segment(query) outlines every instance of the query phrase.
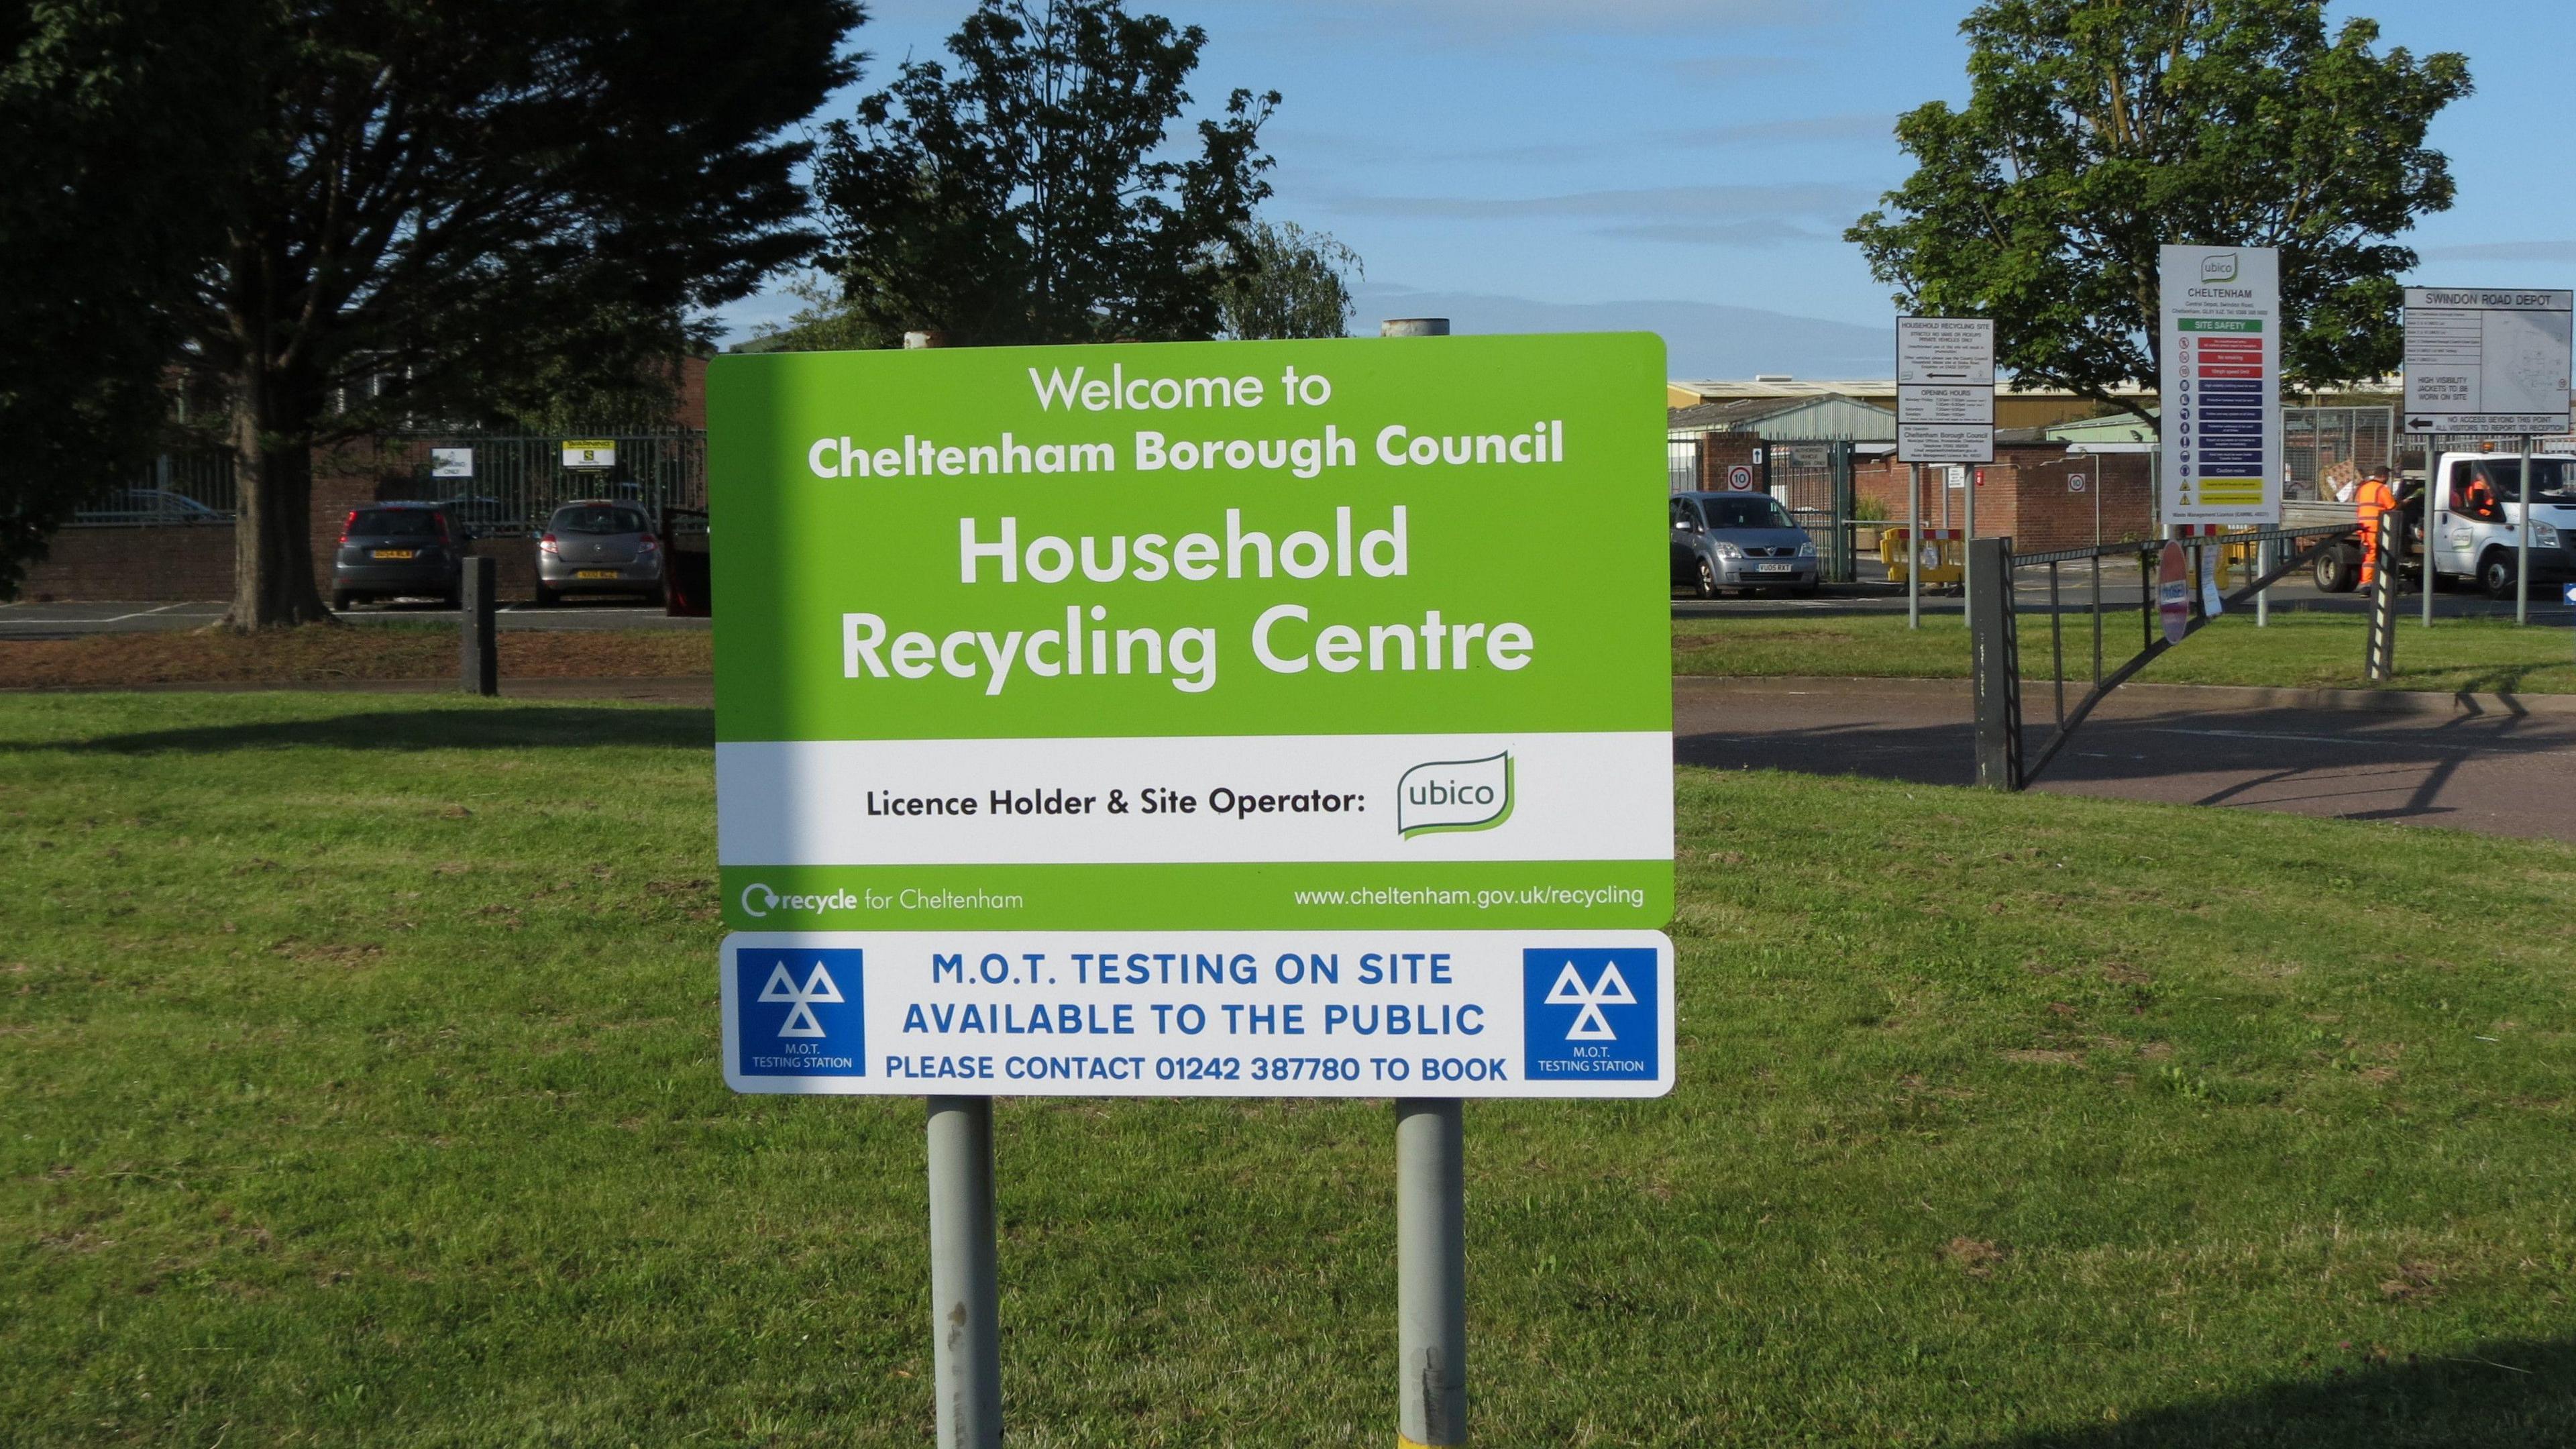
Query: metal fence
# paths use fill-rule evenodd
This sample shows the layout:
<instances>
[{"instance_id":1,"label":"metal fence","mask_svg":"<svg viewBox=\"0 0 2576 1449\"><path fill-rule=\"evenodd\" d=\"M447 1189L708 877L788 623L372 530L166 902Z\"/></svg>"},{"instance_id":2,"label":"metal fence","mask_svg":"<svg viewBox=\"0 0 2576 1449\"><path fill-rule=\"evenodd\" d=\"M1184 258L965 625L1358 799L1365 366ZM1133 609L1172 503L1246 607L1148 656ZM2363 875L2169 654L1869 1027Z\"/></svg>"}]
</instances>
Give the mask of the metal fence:
<instances>
[{"instance_id":1,"label":"metal fence","mask_svg":"<svg viewBox=\"0 0 2576 1449\"><path fill-rule=\"evenodd\" d=\"M1676 495L1699 489L1700 445L1696 437L1688 438L1667 438L1667 465L1669 492Z\"/></svg>"},{"instance_id":2,"label":"metal fence","mask_svg":"<svg viewBox=\"0 0 2576 1449\"><path fill-rule=\"evenodd\" d=\"M129 481L104 490L84 500L73 516L72 527L154 526L230 523L238 506L238 487L233 455L229 449L206 448L162 453Z\"/></svg>"},{"instance_id":3,"label":"metal fence","mask_svg":"<svg viewBox=\"0 0 2576 1449\"><path fill-rule=\"evenodd\" d=\"M2355 482L2398 462L2393 410L2389 407L2346 406L2338 407L2289 407L2284 409L2284 499L2313 500L2334 498L2344 482Z\"/></svg>"},{"instance_id":4,"label":"metal fence","mask_svg":"<svg viewBox=\"0 0 2576 1449\"><path fill-rule=\"evenodd\" d=\"M470 534L481 536L535 531L556 506L573 500L609 498L638 504L657 516L667 509L700 510L706 506L704 433L687 430L652 434L504 435L473 433L425 433L388 436L377 440L377 500L442 501ZM606 442L605 466L566 466L567 442ZM471 474L453 475L460 462Z\"/></svg>"},{"instance_id":5,"label":"metal fence","mask_svg":"<svg viewBox=\"0 0 2576 1449\"><path fill-rule=\"evenodd\" d=\"M319 472L372 474L374 500L444 502L464 530L474 537L535 531L558 504L578 499L611 498L638 503L657 515L666 509L703 510L706 498L704 434L684 431L534 435L447 432L383 435L337 452L317 451ZM204 448L163 453L131 483L100 492L75 513L74 527L230 523L239 505L236 460L230 448ZM566 467L566 443L574 441L607 442L614 461L599 467ZM471 472L454 474L459 461Z\"/></svg>"}]
</instances>

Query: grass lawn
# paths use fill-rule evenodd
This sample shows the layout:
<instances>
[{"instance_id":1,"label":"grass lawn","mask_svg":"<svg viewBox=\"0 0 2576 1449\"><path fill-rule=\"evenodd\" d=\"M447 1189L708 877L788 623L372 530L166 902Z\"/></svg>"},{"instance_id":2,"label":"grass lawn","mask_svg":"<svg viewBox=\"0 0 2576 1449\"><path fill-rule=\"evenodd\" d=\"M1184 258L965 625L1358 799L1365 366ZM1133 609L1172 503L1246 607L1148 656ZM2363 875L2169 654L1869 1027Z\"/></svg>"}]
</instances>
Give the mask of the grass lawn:
<instances>
[{"instance_id":1,"label":"grass lawn","mask_svg":"<svg viewBox=\"0 0 2576 1449\"><path fill-rule=\"evenodd\" d=\"M1531 1445L2520 1446L2576 1442L2576 1046L2570 1022L2576 851L2544 844L2276 816L1780 776L1687 774L1681 788L1681 1089L1658 1103L1469 1105L1473 1405L1480 1442ZM701 711L263 694L0 699L0 1440L13 1444L925 1444L930 1424L921 1108L911 1101L735 1099L717 1075L709 717ZM1382 1103L1012 1101L999 1111L1007 1407L1021 1445L1385 1443L1393 1434L1391 1119Z\"/></svg>"},{"instance_id":2,"label":"grass lawn","mask_svg":"<svg viewBox=\"0 0 2576 1449\"><path fill-rule=\"evenodd\" d=\"M2427 634L2409 613L2398 632L2395 679L2378 687L2363 679L2365 621L2362 616L2280 612L2258 630L2249 613L2222 618L2152 664L2137 677L2142 681L2185 684L2531 694L2576 692L2576 642L2565 627L2516 627L2506 620L2443 619ZM1921 630L1909 630L1902 615L1682 619L1673 624L1674 671L1678 675L1884 677L1969 677L1968 631L1957 614L1925 616ZM2044 675L2049 668L2048 617L2025 612L2018 622L2024 673ZM2090 618L2069 616L2064 622L2064 649L2070 681L2090 677ZM2105 621L2105 671L2125 661L2142 643L2134 612Z\"/></svg>"}]
</instances>

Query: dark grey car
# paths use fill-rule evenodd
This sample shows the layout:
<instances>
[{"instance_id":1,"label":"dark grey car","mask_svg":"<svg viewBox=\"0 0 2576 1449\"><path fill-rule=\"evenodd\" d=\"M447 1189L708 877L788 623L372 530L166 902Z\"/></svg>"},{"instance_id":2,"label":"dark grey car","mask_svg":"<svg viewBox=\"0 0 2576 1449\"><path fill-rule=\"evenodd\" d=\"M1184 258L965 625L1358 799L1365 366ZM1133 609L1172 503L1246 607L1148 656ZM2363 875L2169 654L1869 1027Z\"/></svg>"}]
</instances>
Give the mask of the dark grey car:
<instances>
[{"instance_id":1,"label":"dark grey car","mask_svg":"<svg viewBox=\"0 0 2576 1449\"><path fill-rule=\"evenodd\" d=\"M433 597L454 608L460 598L464 542L442 509L426 503L384 503L353 509L348 513L335 555L332 582L332 607L344 610L359 600L406 596Z\"/></svg>"},{"instance_id":2,"label":"dark grey car","mask_svg":"<svg viewBox=\"0 0 2576 1449\"><path fill-rule=\"evenodd\" d=\"M587 592L640 593L659 603L663 588L662 551L646 513L634 504L610 500L585 500L560 506L550 517L539 538L536 601L549 606L568 593Z\"/></svg>"},{"instance_id":3,"label":"dark grey car","mask_svg":"<svg viewBox=\"0 0 2576 1449\"><path fill-rule=\"evenodd\" d=\"M1723 492L1674 494L1670 507L1671 582L1707 599L1728 588L1784 587L1801 595L1813 595L1818 585L1819 561L1815 544L1773 497L1765 493Z\"/></svg>"}]
</instances>

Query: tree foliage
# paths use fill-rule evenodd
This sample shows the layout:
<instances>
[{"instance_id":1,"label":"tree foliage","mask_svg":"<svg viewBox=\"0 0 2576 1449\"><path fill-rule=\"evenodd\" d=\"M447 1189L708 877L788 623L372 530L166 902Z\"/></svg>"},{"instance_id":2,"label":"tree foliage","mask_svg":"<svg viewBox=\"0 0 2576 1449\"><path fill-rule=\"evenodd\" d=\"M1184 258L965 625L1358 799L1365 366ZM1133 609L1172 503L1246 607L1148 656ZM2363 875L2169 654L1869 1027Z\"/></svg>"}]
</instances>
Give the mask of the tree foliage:
<instances>
[{"instance_id":1,"label":"tree foliage","mask_svg":"<svg viewBox=\"0 0 2576 1449\"><path fill-rule=\"evenodd\" d=\"M861 101L856 122L831 125L816 169L852 327L880 338L935 327L962 345L1210 338L1220 327L1219 291L1241 264L1253 208L1270 193L1257 134L1279 98L1235 89L1219 115L1195 122L1196 148L1175 142L1170 130L1193 100L1185 87L1207 38L1203 29L1125 10L1122 0L985 0L946 44L957 71L933 60L906 63L890 87Z\"/></svg>"},{"instance_id":2,"label":"tree foliage","mask_svg":"<svg viewBox=\"0 0 2576 1449\"><path fill-rule=\"evenodd\" d=\"M792 176L811 148L780 136L857 73L841 46L861 14L853 0L737 0L722 6L607 0L270 0L262 65L233 79L261 103L263 146L249 165L198 178L194 195L236 219L204 284L181 313L189 362L229 397L243 493L232 623L247 627L323 617L307 534L313 445L404 417L530 416L585 390L624 397L692 342L691 313L748 295L765 275L808 254L821 239L803 223L808 197Z\"/></svg>"},{"instance_id":3,"label":"tree foliage","mask_svg":"<svg viewBox=\"0 0 2576 1449\"><path fill-rule=\"evenodd\" d=\"M2415 265L2415 253L2394 241L2420 214L2447 209L2454 191L2445 156L2423 144L2431 117L2471 89L2463 56L2374 50L2376 23L2354 18L2329 37L2322 0L1988 0L1965 20L1972 94L1964 110L1933 101L1899 118L1896 135L1918 169L1847 233L1908 310L1995 319L1998 363L2019 376L2135 411L2113 392L2124 383L2157 384L2158 246L2169 243L2281 248L2286 381L2321 388L2387 371L2402 351L2397 274Z\"/></svg>"},{"instance_id":4,"label":"tree foliage","mask_svg":"<svg viewBox=\"0 0 2576 1449\"><path fill-rule=\"evenodd\" d=\"M1359 254L1329 234L1308 232L1293 222L1256 222L1247 232L1243 266L1232 271L1219 286L1217 297L1221 336L1234 339L1334 338L1346 336L1355 308L1349 280L1365 273Z\"/></svg>"},{"instance_id":5,"label":"tree foliage","mask_svg":"<svg viewBox=\"0 0 2576 1449\"><path fill-rule=\"evenodd\" d=\"M227 216L201 194L203 179L242 164L254 117L232 81L246 61L258 0L25 0L0 6L0 298L0 598L8 598L83 497L134 479L161 439L164 374L179 339L171 315L224 235Z\"/></svg>"}]
</instances>

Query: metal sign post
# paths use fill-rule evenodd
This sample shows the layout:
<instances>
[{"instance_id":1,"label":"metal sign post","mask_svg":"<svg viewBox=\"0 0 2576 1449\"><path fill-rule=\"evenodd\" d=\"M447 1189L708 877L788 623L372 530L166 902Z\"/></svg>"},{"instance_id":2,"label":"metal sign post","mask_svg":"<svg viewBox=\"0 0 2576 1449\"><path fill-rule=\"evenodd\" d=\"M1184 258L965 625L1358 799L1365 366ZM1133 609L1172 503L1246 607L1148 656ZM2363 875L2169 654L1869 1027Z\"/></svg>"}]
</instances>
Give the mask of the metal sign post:
<instances>
[{"instance_id":1,"label":"metal sign post","mask_svg":"<svg viewBox=\"0 0 2576 1449\"><path fill-rule=\"evenodd\" d=\"M943 1449L998 1449L1002 1442L998 1262L994 1192L993 1103L989 1096L934 1096L927 1098L927 1147L936 1442Z\"/></svg>"},{"instance_id":2,"label":"metal sign post","mask_svg":"<svg viewBox=\"0 0 2576 1449\"><path fill-rule=\"evenodd\" d=\"M1396 1099L1399 1395L1399 1443L1409 1446L1450 1446L1467 1444L1467 1355L1464 1229L1463 1102L1456 1098Z\"/></svg>"},{"instance_id":3,"label":"metal sign post","mask_svg":"<svg viewBox=\"0 0 2576 1449\"><path fill-rule=\"evenodd\" d=\"M2439 476L2439 437L2427 437L2426 442L2426 479L2418 510L2422 554L2421 627L2429 629L2434 623L2434 595L2438 586L2437 545L2447 499L2446 484ZM2393 488L2400 470L2397 465L2403 454L2403 447L2393 447L2389 470Z\"/></svg>"},{"instance_id":4,"label":"metal sign post","mask_svg":"<svg viewBox=\"0 0 2576 1449\"><path fill-rule=\"evenodd\" d=\"M2531 503L2532 435L2526 433L2519 438L2519 489L2516 549L2516 623L2526 626L2529 614L2529 553L2532 530L2530 513ZM2427 582L2429 587L2431 563L2427 550Z\"/></svg>"},{"instance_id":5,"label":"metal sign post","mask_svg":"<svg viewBox=\"0 0 2576 1449\"><path fill-rule=\"evenodd\" d=\"M1909 463L1908 517L1905 544L1907 588L1907 613L1909 629L1919 629L1920 581L1918 559L1922 529L1922 466L1918 463Z\"/></svg>"},{"instance_id":6,"label":"metal sign post","mask_svg":"<svg viewBox=\"0 0 2576 1449\"><path fill-rule=\"evenodd\" d=\"M1467 1392L1463 1142L1463 1101L1452 1097L1396 1099L1399 1437L1425 1447L1467 1443ZM1381 337L1447 337L1451 328L1447 319L1404 319L1381 322ZM1738 465L1729 469L1729 489L1745 491L1752 485L1751 469Z\"/></svg>"}]
</instances>

